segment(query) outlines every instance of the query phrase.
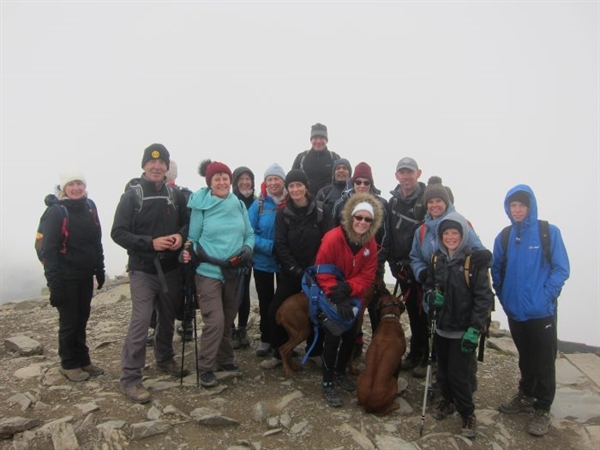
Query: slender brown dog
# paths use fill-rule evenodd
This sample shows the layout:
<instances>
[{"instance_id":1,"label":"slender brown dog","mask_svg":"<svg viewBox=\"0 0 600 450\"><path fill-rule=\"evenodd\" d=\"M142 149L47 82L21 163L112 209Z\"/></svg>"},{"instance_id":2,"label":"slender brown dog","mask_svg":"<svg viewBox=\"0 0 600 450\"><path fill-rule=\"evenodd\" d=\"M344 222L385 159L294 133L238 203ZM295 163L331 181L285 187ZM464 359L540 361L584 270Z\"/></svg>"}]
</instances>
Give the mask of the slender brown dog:
<instances>
[{"instance_id":1,"label":"slender brown dog","mask_svg":"<svg viewBox=\"0 0 600 450\"><path fill-rule=\"evenodd\" d=\"M276 319L277 323L284 327L288 335L288 341L279 348L279 352L282 362L282 367L285 375L289 377L293 372L300 369L300 365L292 360L292 353L295 347L304 341L309 338L312 326L310 320L308 298L303 292L288 297L281 305L276 314ZM383 289L387 290L384 285L374 285L369 289L365 295L365 302L368 304L373 297L378 289ZM352 360L350 360L348 366L349 373L358 374L352 365ZM362 313L358 318L359 322L359 326L362 326Z\"/></svg>"},{"instance_id":2,"label":"slender brown dog","mask_svg":"<svg viewBox=\"0 0 600 450\"><path fill-rule=\"evenodd\" d=\"M405 308L403 303L393 295L389 293L380 297L378 304L381 320L373 336L366 354L364 370L358 379L357 388L358 404L362 406L366 412L384 415L400 407L396 401L397 391L397 379L399 374L402 357L406 350L406 340L402 326L399 321L400 316Z\"/></svg>"}]
</instances>

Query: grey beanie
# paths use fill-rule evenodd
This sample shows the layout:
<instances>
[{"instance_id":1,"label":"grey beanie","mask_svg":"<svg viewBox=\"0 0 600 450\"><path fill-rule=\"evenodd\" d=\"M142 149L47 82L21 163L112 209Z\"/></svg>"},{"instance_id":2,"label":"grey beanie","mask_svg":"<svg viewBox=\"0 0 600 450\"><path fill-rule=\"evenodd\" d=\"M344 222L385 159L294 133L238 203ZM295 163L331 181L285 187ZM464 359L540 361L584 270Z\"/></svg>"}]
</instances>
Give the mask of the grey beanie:
<instances>
[{"instance_id":1,"label":"grey beanie","mask_svg":"<svg viewBox=\"0 0 600 450\"><path fill-rule=\"evenodd\" d=\"M270 166L267 169L264 174L265 181L267 177L272 176L277 176L283 180L285 180L286 175L284 170L279 164L275 163Z\"/></svg>"},{"instance_id":2,"label":"grey beanie","mask_svg":"<svg viewBox=\"0 0 600 450\"><path fill-rule=\"evenodd\" d=\"M442 200L446 204L447 208L451 203L449 198L447 189L441 184L441 179L438 178L440 182L436 182L432 183L430 178L430 184L428 184L425 190L424 195L424 201L426 205L430 199L437 198Z\"/></svg>"},{"instance_id":3,"label":"grey beanie","mask_svg":"<svg viewBox=\"0 0 600 450\"><path fill-rule=\"evenodd\" d=\"M319 136L323 137L328 140L328 136L327 127L321 123L317 123L311 126L311 136L310 134L311 139L314 137Z\"/></svg>"},{"instance_id":4,"label":"grey beanie","mask_svg":"<svg viewBox=\"0 0 600 450\"><path fill-rule=\"evenodd\" d=\"M350 163L347 159L343 158L339 158L341 159L336 160L333 165L333 175L335 175L335 171L339 165L344 165L348 168L349 172L349 176L351 179L353 172L353 171L352 167Z\"/></svg>"}]
</instances>

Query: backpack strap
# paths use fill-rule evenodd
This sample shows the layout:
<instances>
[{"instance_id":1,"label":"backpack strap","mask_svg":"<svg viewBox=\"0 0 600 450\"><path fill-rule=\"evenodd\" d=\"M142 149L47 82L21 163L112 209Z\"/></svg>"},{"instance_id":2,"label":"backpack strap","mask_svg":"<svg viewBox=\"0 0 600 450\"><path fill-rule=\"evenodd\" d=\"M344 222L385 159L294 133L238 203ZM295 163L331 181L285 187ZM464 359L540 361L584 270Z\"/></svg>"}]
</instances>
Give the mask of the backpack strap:
<instances>
[{"instance_id":1,"label":"backpack strap","mask_svg":"<svg viewBox=\"0 0 600 450\"><path fill-rule=\"evenodd\" d=\"M541 243L545 259L547 260L551 268L553 266L552 262L551 243L550 237L549 222L544 220L538 220L538 224Z\"/></svg>"},{"instance_id":2,"label":"backpack strap","mask_svg":"<svg viewBox=\"0 0 600 450\"><path fill-rule=\"evenodd\" d=\"M423 243L426 231L426 225L424 221L420 226L419 229L419 239L421 246Z\"/></svg>"}]
</instances>

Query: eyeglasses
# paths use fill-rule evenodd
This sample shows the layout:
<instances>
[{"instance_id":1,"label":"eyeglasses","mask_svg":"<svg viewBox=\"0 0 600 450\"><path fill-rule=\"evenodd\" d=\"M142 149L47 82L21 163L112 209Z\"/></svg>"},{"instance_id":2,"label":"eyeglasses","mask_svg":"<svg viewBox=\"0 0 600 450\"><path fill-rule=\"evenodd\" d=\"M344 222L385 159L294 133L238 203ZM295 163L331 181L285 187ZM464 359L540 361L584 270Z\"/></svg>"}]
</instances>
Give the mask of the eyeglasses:
<instances>
[{"instance_id":1,"label":"eyeglasses","mask_svg":"<svg viewBox=\"0 0 600 450\"><path fill-rule=\"evenodd\" d=\"M358 221L364 221L368 223L374 222L372 218L359 215L354 215L353 218Z\"/></svg>"},{"instance_id":2,"label":"eyeglasses","mask_svg":"<svg viewBox=\"0 0 600 450\"><path fill-rule=\"evenodd\" d=\"M355 179L354 184L359 186L361 185L370 186L371 184L371 182L367 180L366 181L356 180Z\"/></svg>"}]
</instances>

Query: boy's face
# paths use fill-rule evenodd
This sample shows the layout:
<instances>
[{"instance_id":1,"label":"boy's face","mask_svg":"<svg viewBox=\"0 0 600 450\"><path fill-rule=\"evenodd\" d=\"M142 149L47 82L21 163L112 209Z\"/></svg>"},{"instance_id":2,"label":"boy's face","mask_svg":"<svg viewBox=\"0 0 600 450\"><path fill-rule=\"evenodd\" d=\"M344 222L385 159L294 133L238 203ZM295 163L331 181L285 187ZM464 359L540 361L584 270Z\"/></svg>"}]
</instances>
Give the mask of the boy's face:
<instances>
[{"instance_id":1,"label":"boy's face","mask_svg":"<svg viewBox=\"0 0 600 450\"><path fill-rule=\"evenodd\" d=\"M512 217L515 222L519 222L523 221L527 217L529 208L524 204L518 201L513 201L509 203L510 212Z\"/></svg>"},{"instance_id":2,"label":"boy's face","mask_svg":"<svg viewBox=\"0 0 600 450\"><path fill-rule=\"evenodd\" d=\"M462 237L459 231L453 228L449 228L442 233L442 242L445 247L450 251L454 251L458 248L462 241Z\"/></svg>"}]
</instances>

